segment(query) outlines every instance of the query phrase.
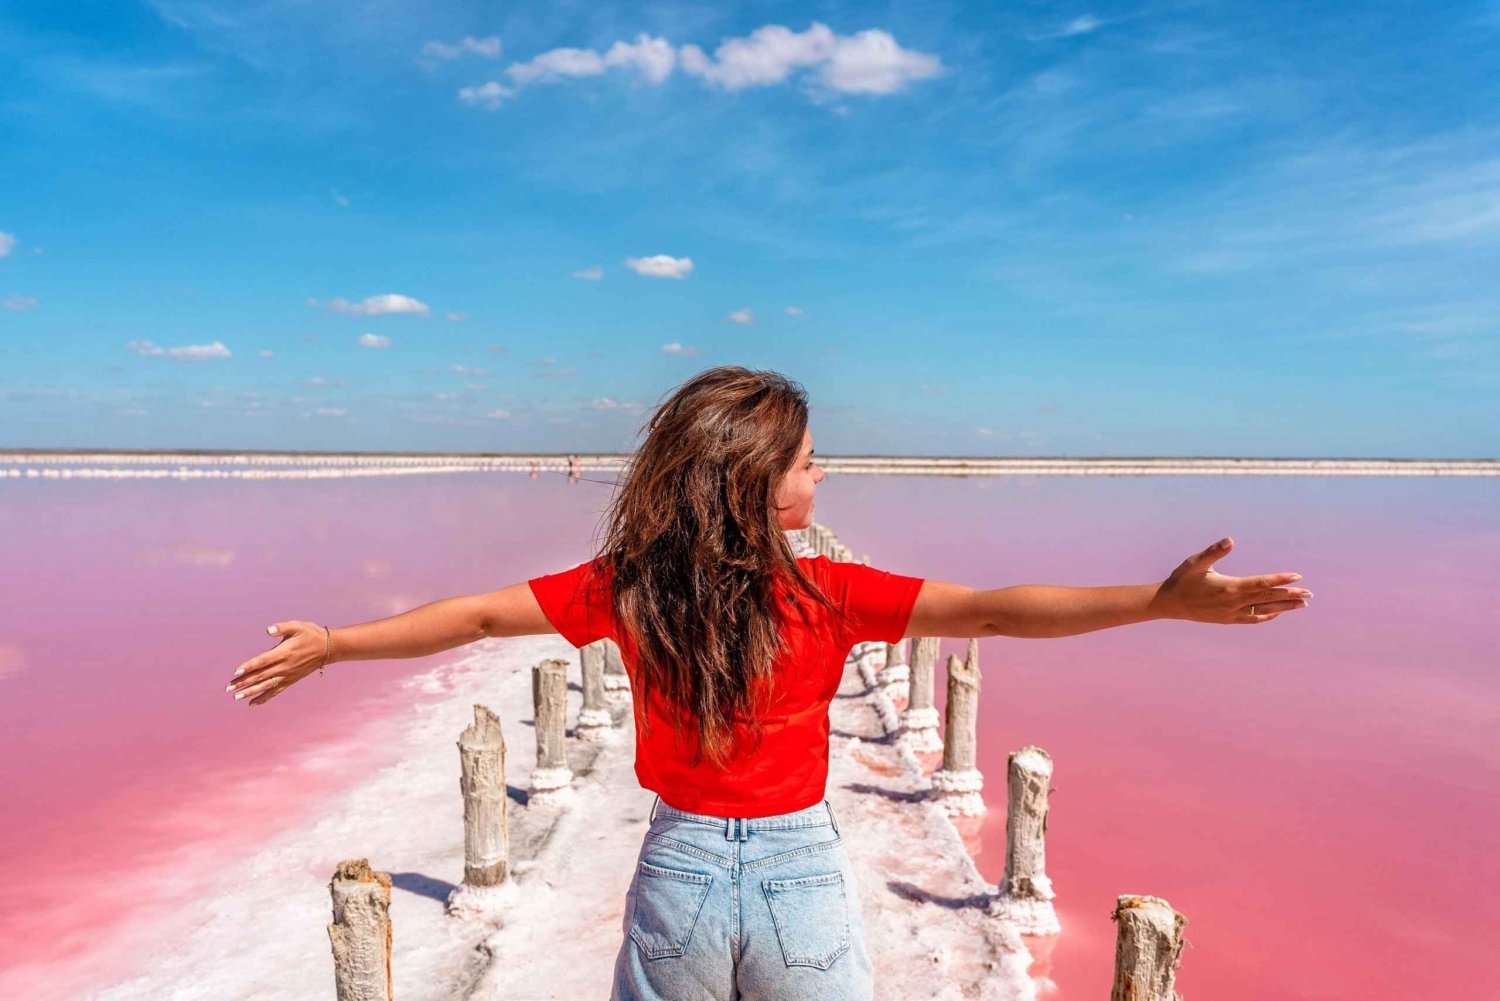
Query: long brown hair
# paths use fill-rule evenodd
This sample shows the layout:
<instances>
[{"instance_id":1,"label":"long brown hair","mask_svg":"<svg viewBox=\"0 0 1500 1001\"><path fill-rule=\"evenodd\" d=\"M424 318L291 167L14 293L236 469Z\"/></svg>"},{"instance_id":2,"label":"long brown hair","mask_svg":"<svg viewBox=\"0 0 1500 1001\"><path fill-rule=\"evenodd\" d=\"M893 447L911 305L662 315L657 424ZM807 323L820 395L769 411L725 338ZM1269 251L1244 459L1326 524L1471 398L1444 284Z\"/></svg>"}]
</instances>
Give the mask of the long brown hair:
<instances>
[{"instance_id":1,"label":"long brown hair","mask_svg":"<svg viewBox=\"0 0 1500 1001\"><path fill-rule=\"evenodd\" d=\"M674 723L681 735L684 714L696 721L697 745L693 765L703 758L722 766L731 755L731 723L752 718L757 741L764 702L752 695L752 688L770 691L773 661L782 648L780 615L775 600L779 580L792 584L784 593L806 622L799 592L840 618L844 615L799 568L774 508L779 485L799 455L808 420L807 394L800 385L775 372L724 366L704 370L680 386L655 410L644 427L645 438L622 477L610 507L601 559L612 571L612 603L621 631L631 638L636 652L637 698L644 710L651 687L678 710Z\"/></svg>"}]
</instances>

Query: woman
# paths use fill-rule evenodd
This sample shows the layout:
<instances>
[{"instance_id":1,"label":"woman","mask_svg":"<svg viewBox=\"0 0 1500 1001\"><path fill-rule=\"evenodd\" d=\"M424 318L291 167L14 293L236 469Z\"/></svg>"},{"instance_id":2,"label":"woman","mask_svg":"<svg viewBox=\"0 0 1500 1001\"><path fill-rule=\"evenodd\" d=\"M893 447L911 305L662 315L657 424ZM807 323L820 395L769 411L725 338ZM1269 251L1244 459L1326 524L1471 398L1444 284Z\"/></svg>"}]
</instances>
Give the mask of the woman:
<instances>
[{"instance_id":1,"label":"woman","mask_svg":"<svg viewBox=\"0 0 1500 1001\"><path fill-rule=\"evenodd\" d=\"M280 644L243 664L229 688L258 706L328 662L422 656L487 637L559 633L576 647L607 637L618 641L631 683L637 738L636 776L657 797L628 896L612 996L617 999L786 998L840 999L873 997L873 974L851 866L825 793L830 707L850 648L861 640L895 642L907 636L1053 638L1165 617L1223 624L1267 622L1311 597L1289 572L1236 579L1214 573L1211 565L1232 548L1228 539L1188 558L1161 584L1082 588L1028 585L986 590L885 572L864 565L794 557L785 532L810 526L821 470L814 460L805 391L779 374L728 366L705 370L680 387L658 408L612 502L607 537L598 557L580 566L484 594L444 599L389 618L337 629L292 620L269 627Z\"/></svg>"}]
</instances>

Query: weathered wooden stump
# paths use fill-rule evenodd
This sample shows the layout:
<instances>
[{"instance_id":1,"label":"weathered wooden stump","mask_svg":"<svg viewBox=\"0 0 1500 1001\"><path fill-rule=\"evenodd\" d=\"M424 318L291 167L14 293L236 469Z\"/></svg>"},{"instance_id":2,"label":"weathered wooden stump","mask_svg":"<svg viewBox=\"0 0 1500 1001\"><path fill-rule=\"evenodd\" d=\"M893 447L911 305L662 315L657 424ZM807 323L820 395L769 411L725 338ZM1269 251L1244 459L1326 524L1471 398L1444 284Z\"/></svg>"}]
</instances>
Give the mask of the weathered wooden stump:
<instances>
[{"instance_id":1,"label":"weathered wooden stump","mask_svg":"<svg viewBox=\"0 0 1500 1001\"><path fill-rule=\"evenodd\" d=\"M337 1001L391 1001L393 995L391 961L392 933L389 911L392 883L388 873L373 871L365 858L340 861L329 885L332 899L333 923L327 926L333 953Z\"/></svg>"},{"instance_id":2,"label":"weathered wooden stump","mask_svg":"<svg viewBox=\"0 0 1500 1001\"><path fill-rule=\"evenodd\" d=\"M567 763L566 741L567 662L559 659L547 659L533 667L534 714L537 745L537 761L531 777L530 802L544 802L562 795L570 786L573 775Z\"/></svg>"},{"instance_id":3,"label":"weathered wooden stump","mask_svg":"<svg viewBox=\"0 0 1500 1001\"><path fill-rule=\"evenodd\" d=\"M978 667L978 642L971 638L966 659L961 662L957 656L949 655L948 678L944 733L944 751L942 767L931 776L932 789L940 806L950 815L982 815L987 809L981 795L983 776L977 768L976 735L980 675Z\"/></svg>"},{"instance_id":4,"label":"weathered wooden stump","mask_svg":"<svg viewBox=\"0 0 1500 1001\"><path fill-rule=\"evenodd\" d=\"M878 685L887 696L894 699L907 699L909 695L909 685L910 673L904 641L894 643L887 643L885 649L885 662L878 675Z\"/></svg>"},{"instance_id":5,"label":"weathered wooden stump","mask_svg":"<svg viewBox=\"0 0 1500 1001\"><path fill-rule=\"evenodd\" d=\"M450 893L445 903L449 914L465 917L489 916L494 914L504 895L496 892L509 885L508 795L505 777L505 746L500 719L483 705L474 705L474 722L463 731L458 742L461 767L460 787L463 798L465 861L463 882Z\"/></svg>"},{"instance_id":6,"label":"weathered wooden stump","mask_svg":"<svg viewBox=\"0 0 1500 1001\"><path fill-rule=\"evenodd\" d=\"M1110 997L1111 1001L1182 1001L1174 988L1175 976L1180 960L1186 918L1162 899L1153 896L1127 894L1118 896L1117 905L1110 918L1118 924L1113 988Z\"/></svg>"},{"instance_id":7,"label":"weathered wooden stump","mask_svg":"<svg viewBox=\"0 0 1500 1001\"><path fill-rule=\"evenodd\" d=\"M1030 745L1009 754L1007 776L1006 869L991 908L992 913L1006 917L1024 934L1047 935L1059 933L1060 927L1053 902L1055 895L1051 882L1045 871L1045 836L1049 804L1048 795L1053 765L1050 756L1040 747Z\"/></svg>"},{"instance_id":8,"label":"weathered wooden stump","mask_svg":"<svg viewBox=\"0 0 1500 1001\"><path fill-rule=\"evenodd\" d=\"M605 672L607 656L604 639L580 648L580 659L582 682L582 704L575 726L575 736L582 740L599 741L608 739L613 733L613 717L605 687Z\"/></svg>"},{"instance_id":9,"label":"weathered wooden stump","mask_svg":"<svg viewBox=\"0 0 1500 1001\"><path fill-rule=\"evenodd\" d=\"M938 729L939 717L934 701L934 677L940 642L937 637L917 637L912 639L911 661L909 669L908 703L899 716L902 729L901 742L914 751L934 751L942 748L943 742Z\"/></svg>"},{"instance_id":10,"label":"weathered wooden stump","mask_svg":"<svg viewBox=\"0 0 1500 1001\"><path fill-rule=\"evenodd\" d=\"M604 647L605 658L604 665L604 687L607 693L616 696L628 696L630 691L629 678L624 665L620 648L613 639L606 638L599 641Z\"/></svg>"}]
</instances>

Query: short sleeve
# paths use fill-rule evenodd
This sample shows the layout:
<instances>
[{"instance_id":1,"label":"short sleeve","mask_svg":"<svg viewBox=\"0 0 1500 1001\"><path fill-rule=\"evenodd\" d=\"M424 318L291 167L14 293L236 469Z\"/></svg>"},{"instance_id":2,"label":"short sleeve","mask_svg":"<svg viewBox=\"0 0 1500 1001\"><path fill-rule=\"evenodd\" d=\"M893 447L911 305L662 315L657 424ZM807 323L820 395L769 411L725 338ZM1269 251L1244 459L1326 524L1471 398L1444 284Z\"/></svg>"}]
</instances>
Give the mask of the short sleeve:
<instances>
[{"instance_id":1,"label":"short sleeve","mask_svg":"<svg viewBox=\"0 0 1500 1001\"><path fill-rule=\"evenodd\" d=\"M895 643L903 638L924 579L881 570L859 563L827 560L819 557L827 562L826 572L832 586L827 589L830 598L840 605L849 619L845 639L849 644L873 640Z\"/></svg>"},{"instance_id":2,"label":"short sleeve","mask_svg":"<svg viewBox=\"0 0 1500 1001\"><path fill-rule=\"evenodd\" d=\"M597 559L564 571L531 579L528 583L546 618L565 639L577 648L603 638L614 638L613 617L607 575L599 572L599 563Z\"/></svg>"}]
</instances>

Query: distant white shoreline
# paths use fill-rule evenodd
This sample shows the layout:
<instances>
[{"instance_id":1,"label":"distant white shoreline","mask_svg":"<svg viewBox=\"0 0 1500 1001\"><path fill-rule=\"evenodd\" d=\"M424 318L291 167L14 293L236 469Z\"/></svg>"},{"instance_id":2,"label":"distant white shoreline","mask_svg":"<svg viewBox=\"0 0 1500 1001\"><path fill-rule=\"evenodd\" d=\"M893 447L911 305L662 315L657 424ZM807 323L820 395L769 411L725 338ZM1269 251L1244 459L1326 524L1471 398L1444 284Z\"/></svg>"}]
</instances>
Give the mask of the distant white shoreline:
<instances>
[{"instance_id":1,"label":"distant white shoreline","mask_svg":"<svg viewBox=\"0 0 1500 1001\"><path fill-rule=\"evenodd\" d=\"M14 450L0 453L0 478L133 479L296 479L502 471L567 473L569 456L563 453L378 453L242 451ZM823 456L819 462L828 473L919 476L1156 475L1441 476L1500 476L1500 459L1169 457L969 457ZM580 472L617 472L629 461L627 454L575 453Z\"/></svg>"}]
</instances>

